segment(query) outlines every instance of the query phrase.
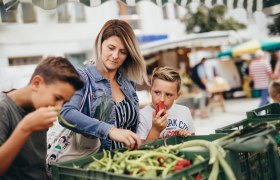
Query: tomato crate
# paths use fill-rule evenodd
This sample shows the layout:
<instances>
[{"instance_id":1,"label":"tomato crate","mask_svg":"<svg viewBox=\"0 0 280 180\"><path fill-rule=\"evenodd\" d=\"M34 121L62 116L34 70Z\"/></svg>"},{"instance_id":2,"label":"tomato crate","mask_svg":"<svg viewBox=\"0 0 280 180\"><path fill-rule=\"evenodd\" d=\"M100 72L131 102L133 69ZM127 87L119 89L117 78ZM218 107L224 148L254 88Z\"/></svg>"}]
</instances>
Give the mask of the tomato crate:
<instances>
[{"instance_id":1,"label":"tomato crate","mask_svg":"<svg viewBox=\"0 0 280 180\"><path fill-rule=\"evenodd\" d=\"M88 170L83 168L95 160L90 156L85 157L65 162L55 163L57 164L52 165L52 178L55 180L66 180L95 179L99 180L103 179L114 180L133 180L140 179L138 180L149 179L159 179L174 180L191 179L195 179L196 176L201 174L203 178L207 180L213 166L208 164L209 158L209 153L205 151L197 151L193 152L189 151L187 152L183 151L185 152L180 152L182 156L187 158L192 161L197 155L202 155L206 160L198 164L189 166L181 171L170 174L163 178L153 178L149 177L147 178L139 177L135 177L125 174L118 174L97 170ZM156 148L165 144L169 145L173 145L181 143L187 141L200 139L205 140L212 141L219 138L224 136L224 134L211 134L213 135L196 136L192 136L185 138L177 137L173 137L165 139L158 140L152 143L148 143L141 146L141 149L151 148L152 145L155 149ZM218 177L222 180L226 178L225 173L220 169ZM103 157L103 153L98 153L93 155L96 159L100 159ZM118 151L124 150L123 148ZM113 154L115 151L112 151Z\"/></svg>"}]
</instances>

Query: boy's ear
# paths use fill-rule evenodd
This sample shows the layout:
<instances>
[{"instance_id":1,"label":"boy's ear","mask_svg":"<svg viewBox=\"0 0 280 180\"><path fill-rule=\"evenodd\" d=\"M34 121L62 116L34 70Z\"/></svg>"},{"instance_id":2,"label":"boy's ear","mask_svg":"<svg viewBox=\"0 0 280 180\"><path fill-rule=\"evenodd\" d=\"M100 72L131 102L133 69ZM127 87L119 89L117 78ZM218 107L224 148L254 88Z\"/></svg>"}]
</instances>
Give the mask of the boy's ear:
<instances>
[{"instance_id":1,"label":"boy's ear","mask_svg":"<svg viewBox=\"0 0 280 180\"><path fill-rule=\"evenodd\" d=\"M277 102L280 102L280 94L277 94L276 97Z\"/></svg>"},{"instance_id":2,"label":"boy's ear","mask_svg":"<svg viewBox=\"0 0 280 180\"><path fill-rule=\"evenodd\" d=\"M181 92L179 92L181 91L177 92L177 96L176 100L181 96Z\"/></svg>"},{"instance_id":3,"label":"boy's ear","mask_svg":"<svg viewBox=\"0 0 280 180\"><path fill-rule=\"evenodd\" d=\"M32 90L35 90L36 91L43 82L44 84L44 80L43 77L39 75L36 75L32 78L31 83Z\"/></svg>"}]
</instances>

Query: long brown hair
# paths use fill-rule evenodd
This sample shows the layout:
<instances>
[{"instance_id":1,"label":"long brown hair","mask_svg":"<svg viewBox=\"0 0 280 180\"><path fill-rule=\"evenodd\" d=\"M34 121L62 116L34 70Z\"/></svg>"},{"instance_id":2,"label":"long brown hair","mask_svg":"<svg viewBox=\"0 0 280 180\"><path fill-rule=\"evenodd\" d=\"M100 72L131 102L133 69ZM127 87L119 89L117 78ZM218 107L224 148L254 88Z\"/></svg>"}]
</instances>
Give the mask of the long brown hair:
<instances>
[{"instance_id":1,"label":"long brown hair","mask_svg":"<svg viewBox=\"0 0 280 180\"><path fill-rule=\"evenodd\" d=\"M97 66L101 66L102 67L106 70L106 69L102 62L101 57L101 48L103 41L111 37L112 36L116 36L120 38L124 44L126 49L128 50L128 55L126 59L119 69L127 79L138 83L142 84L144 80L147 84L149 84L147 78L146 69L146 65L144 60L140 52L140 49L134 33L133 30L127 22L121 20L113 19L115 20L110 20L106 22L100 31L95 41L95 45L94 47L96 58L95 62Z\"/></svg>"}]
</instances>

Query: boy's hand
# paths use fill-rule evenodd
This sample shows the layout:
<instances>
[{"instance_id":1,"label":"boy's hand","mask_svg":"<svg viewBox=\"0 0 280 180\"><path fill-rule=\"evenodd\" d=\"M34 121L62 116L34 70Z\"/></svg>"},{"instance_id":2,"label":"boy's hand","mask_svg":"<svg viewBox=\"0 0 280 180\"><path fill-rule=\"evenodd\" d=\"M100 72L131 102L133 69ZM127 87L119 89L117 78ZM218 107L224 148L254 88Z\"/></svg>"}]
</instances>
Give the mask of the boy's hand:
<instances>
[{"instance_id":1,"label":"boy's hand","mask_svg":"<svg viewBox=\"0 0 280 180\"><path fill-rule=\"evenodd\" d=\"M183 137L187 137L193 135L190 133L186 130L178 130L178 136Z\"/></svg>"},{"instance_id":2,"label":"boy's hand","mask_svg":"<svg viewBox=\"0 0 280 180\"><path fill-rule=\"evenodd\" d=\"M161 109L161 110L157 112L157 115L155 110L153 113L152 128L157 130L159 133L166 128L167 124L167 118L168 114L166 112L165 115L161 116L162 114L165 110L166 109Z\"/></svg>"},{"instance_id":3,"label":"boy's hand","mask_svg":"<svg viewBox=\"0 0 280 180\"><path fill-rule=\"evenodd\" d=\"M34 131L38 131L42 130L47 129L53 125L57 118L58 112L54 111L50 108L46 107L42 107L30 113L23 118L19 125L25 131L30 133Z\"/></svg>"},{"instance_id":4,"label":"boy's hand","mask_svg":"<svg viewBox=\"0 0 280 180\"><path fill-rule=\"evenodd\" d=\"M113 127L109 132L108 136L111 140L119 142L126 144L125 145L129 150L138 149L140 148L142 142L139 136L133 132L129 130L116 128L117 127Z\"/></svg>"}]
</instances>

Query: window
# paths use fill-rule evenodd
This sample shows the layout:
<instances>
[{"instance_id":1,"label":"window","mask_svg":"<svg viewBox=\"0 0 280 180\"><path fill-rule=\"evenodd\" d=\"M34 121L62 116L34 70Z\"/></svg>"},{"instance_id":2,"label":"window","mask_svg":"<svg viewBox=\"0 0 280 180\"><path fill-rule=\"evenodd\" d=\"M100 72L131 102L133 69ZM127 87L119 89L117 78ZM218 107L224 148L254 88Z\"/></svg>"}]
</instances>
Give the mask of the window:
<instances>
[{"instance_id":1,"label":"window","mask_svg":"<svg viewBox=\"0 0 280 180\"><path fill-rule=\"evenodd\" d=\"M84 22L85 20L85 18L84 5L80 3L75 3L75 10L76 18L76 22Z\"/></svg>"},{"instance_id":2,"label":"window","mask_svg":"<svg viewBox=\"0 0 280 180\"><path fill-rule=\"evenodd\" d=\"M17 22L16 17L16 11L6 11L4 5L2 1L0 1L0 6L1 16L1 20L2 22L11 23Z\"/></svg>"},{"instance_id":3,"label":"window","mask_svg":"<svg viewBox=\"0 0 280 180\"><path fill-rule=\"evenodd\" d=\"M129 15L137 14L138 13L137 10L136 6L126 6L126 13Z\"/></svg>"},{"instance_id":4,"label":"window","mask_svg":"<svg viewBox=\"0 0 280 180\"><path fill-rule=\"evenodd\" d=\"M173 3L169 3L165 4L162 8L163 14L163 18L166 19L178 19L180 15L179 14L179 6L177 4Z\"/></svg>"},{"instance_id":5,"label":"window","mask_svg":"<svg viewBox=\"0 0 280 180\"><path fill-rule=\"evenodd\" d=\"M34 7L31 3L21 3L22 11L23 22L25 23L29 23L36 22L36 16L35 12Z\"/></svg>"},{"instance_id":6,"label":"window","mask_svg":"<svg viewBox=\"0 0 280 180\"><path fill-rule=\"evenodd\" d=\"M175 10L174 14L175 12L175 17L176 19L180 19L180 7L181 9L180 5L179 5L176 3L174 3L174 12Z\"/></svg>"},{"instance_id":7,"label":"window","mask_svg":"<svg viewBox=\"0 0 280 180\"><path fill-rule=\"evenodd\" d=\"M168 15L167 4L165 4L162 8L163 13L163 17L164 19L168 19Z\"/></svg>"},{"instance_id":8,"label":"window","mask_svg":"<svg viewBox=\"0 0 280 180\"><path fill-rule=\"evenodd\" d=\"M138 12L137 5L135 6L128 6L124 3L120 1L118 1L119 7L119 19L121 19L129 23L132 28L132 29L136 30L141 28L141 21L139 17Z\"/></svg>"},{"instance_id":9,"label":"window","mask_svg":"<svg viewBox=\"0 0 280 180\"><path fill-rule=\"evenodd\" d=\"M37 64L42 60L42 56L32 56L28 57L14 57L8 58L9 64L9 66L15 66L24 65Z\"/></svg>"},{"instance_id":10,"label":"window","mask_svg":"<svg viewBox=\"0 0 280 180\"><path fill-rule=\"evenodd\" d=\"M86 54L84 53L78 53L76 54L66 54L65 57L72 63L75 68L81 68L83 65L83 63L86 59Z\"/></svg>"},{"instance_id":11,"label":"window","mask_svg":"<svg viewBox=\"0 0 280 180\"><path fill-rule=\"evenodd\" d=\"M61 23L66 23L70 21L70 15L68 11L67 4L68 3L66 3L59 5L57 8L58 18L58 22Z\"/></svg>"}]
</instances>

